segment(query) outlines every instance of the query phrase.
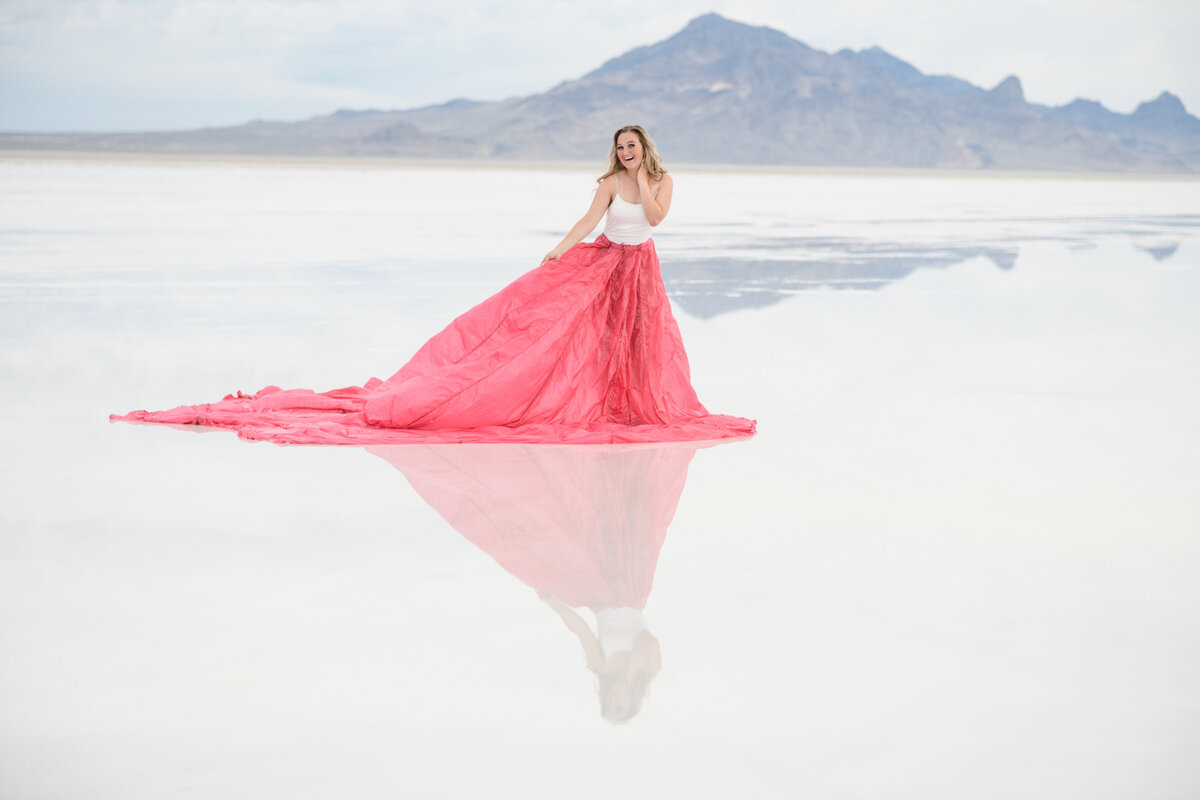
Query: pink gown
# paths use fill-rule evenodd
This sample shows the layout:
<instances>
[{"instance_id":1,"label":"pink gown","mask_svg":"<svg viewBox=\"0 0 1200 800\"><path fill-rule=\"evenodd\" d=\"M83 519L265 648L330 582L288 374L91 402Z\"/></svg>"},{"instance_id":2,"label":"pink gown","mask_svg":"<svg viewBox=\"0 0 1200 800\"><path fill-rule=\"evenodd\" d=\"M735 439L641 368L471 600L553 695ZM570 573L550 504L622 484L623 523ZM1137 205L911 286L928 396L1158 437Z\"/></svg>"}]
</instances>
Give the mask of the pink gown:
<instances>
[{"instance_id":1,"label":"pink gown","mask_svg":"<svg viewBox=\"0 0 1200 800\"><path fill-rule=\"evenodd\" d=\"M373 377L363 385L322 392L269 386L252 395L239 392L216 402L152 412L136 411L109 419L135 422L213 426L234 429L242 438L299 444L394 444L480 442L573 443L583 444L704 440L745 437L755 433L754 420L708 413L691 385L688 359L662 283L656 251L640 206L617 198L609 210L604 234L527 273L459 317L429 341L401 369L385 381ZM635 243L615 243L610 236Z\"/></svg>"}]
</instances>

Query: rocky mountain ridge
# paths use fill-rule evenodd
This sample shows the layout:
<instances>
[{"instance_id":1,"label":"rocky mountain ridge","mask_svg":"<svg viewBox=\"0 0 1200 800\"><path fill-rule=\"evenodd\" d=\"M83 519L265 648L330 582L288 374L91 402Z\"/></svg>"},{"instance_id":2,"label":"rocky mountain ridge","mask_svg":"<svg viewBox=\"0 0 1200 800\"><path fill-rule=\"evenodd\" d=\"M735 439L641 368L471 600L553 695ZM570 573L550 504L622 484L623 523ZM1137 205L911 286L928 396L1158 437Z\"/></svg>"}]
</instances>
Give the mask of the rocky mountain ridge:
<instances>
[{"instance_id":1,"label":"rocky mountain ridge","mask_svg":"<svg viewBox=\"0 0 1200 800\"><path fill-rule=\"evenodd\" d=\"M707 13L667 40L626 52L580 78L563 82L544 93L494 102L459 101L404 111L344 111L297 122L254 122L240 126L169 133L0 135L0 148L491 159L603 161L612 129L633 121L648 127L671 162L760 165L1156 172L1200 172L1200 122L1168 91L1125 115L1087 99L1052 108L1027 102L1019 79L1010 76L989 91L952 76L929 76L878 47L824 53L771 28L750 26Z\"/></svg>"}]
</instances>

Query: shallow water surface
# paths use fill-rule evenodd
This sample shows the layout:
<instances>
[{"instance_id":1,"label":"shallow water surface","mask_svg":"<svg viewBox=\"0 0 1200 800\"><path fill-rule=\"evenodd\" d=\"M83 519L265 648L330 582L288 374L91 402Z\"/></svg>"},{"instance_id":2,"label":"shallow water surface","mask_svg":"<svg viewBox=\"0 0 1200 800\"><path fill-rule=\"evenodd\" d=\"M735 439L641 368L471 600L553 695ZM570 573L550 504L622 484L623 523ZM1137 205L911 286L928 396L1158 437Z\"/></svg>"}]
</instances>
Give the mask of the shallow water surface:
<instances>
[{"instance_id":1,"label":"shallow water surface","mask_svg":"<svg viewBox=\"0 0 1200 800\"><path fill-rule=\"evenodd\" d=\"M655 239L700 396L712 411L758 418L754 440L710 446L305 448L246 443L227 433L108 424L108 413L207 401L268 385L329 389L389 375L447 320L534 265L586 208L595 176L573 169L7 157L0 161L0 345L5 479L0 490L0 796L30 798L518 796L535 797L1191 798L1200 790L1190 754L1200 747L1198 589L1200 458L1200 182L1182 180L677 171L676 206Z\"/></svg>"}]
</instances>

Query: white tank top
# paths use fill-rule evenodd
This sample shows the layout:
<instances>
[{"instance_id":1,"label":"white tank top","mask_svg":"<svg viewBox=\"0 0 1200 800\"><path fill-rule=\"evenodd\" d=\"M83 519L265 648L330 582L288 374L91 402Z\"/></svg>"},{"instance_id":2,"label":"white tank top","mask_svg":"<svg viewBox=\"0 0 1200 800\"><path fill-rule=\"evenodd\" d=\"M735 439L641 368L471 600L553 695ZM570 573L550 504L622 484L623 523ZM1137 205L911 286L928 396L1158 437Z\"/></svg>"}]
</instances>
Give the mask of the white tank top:
<instances>
[{"instance_id":1,"label":"white tank top","mask_svg":"<svg viewBox=\"0 0 1200 800\"><path fill-rule=\"evenodd\" d=\"M597 624L597 640L603 653L607 656L617 652L632 652L638 633L649 628L641 611L626 607L600 609L595 613Z\"/></svg>"},{"instance_id":2,"label":"white tank top","mask_svg":"<svg viewBox=\"0 0 1200 800\"><path fill-rule=\"evenodd\" d=\"M621 198L619 192L615 192L607 213L604 234L610 241L620 244L634 245L646 242L651 236L651 227L645 216L642 204L629 203Z\"/></svg>"}]
</instances>

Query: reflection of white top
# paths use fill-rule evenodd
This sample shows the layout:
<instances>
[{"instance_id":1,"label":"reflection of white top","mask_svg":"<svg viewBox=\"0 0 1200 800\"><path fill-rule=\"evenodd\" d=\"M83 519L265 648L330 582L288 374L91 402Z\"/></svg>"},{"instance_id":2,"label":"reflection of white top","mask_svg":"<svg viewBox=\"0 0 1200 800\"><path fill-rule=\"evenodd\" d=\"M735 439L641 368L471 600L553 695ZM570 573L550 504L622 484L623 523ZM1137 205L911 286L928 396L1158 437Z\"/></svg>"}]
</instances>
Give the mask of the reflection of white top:
<instances>
[{"instance_id":1,"label":"reflection of white top","mask_svg":"<svg viewBox=\"0 0 1200 800\"><path fill-rule=\"evenodd\" d=\"M641 204L634 204L623 200L616 191L607 213L604 234L610 241L620 244L640 244L651 238L651 227L646 218Z\"/></svg>"},{"instance_id":2,"label":"reflection of white top","mask_svg":"<svg viewBox=\"0 0 1200 800\"><path fill-rule=\"evenodd\" d=\"M619 652L631 652L638 633L647 628L642 612L632 608L608 608L595 612L597 623L597 641L606 656Z\"/></svg>"}]
</instances>

